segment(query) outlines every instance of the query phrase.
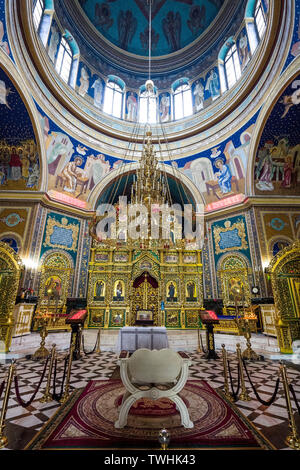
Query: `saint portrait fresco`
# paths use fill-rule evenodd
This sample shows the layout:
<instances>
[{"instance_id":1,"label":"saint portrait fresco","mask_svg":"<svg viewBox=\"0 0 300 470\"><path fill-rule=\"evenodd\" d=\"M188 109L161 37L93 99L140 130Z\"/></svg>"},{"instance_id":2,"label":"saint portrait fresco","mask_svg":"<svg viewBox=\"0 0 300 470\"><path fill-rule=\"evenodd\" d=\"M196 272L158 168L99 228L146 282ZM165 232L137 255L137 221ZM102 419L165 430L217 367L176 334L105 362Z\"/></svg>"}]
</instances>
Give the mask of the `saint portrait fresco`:
<instances>
[{"instance_id":1,"label":"saint portrait fresco","mask_svg":"<svg viewBox=\"0 0 300 470\"><path fill-rule=\"evenodd\" d=\"M292 81L277 101L265 125L259 145L256 157L254 173L255 181L255 190L257 194L266 194L291 195L300 195L300 134L299 130L300 110L300 75L298 78Z\"/></svg>"}]
</instances>

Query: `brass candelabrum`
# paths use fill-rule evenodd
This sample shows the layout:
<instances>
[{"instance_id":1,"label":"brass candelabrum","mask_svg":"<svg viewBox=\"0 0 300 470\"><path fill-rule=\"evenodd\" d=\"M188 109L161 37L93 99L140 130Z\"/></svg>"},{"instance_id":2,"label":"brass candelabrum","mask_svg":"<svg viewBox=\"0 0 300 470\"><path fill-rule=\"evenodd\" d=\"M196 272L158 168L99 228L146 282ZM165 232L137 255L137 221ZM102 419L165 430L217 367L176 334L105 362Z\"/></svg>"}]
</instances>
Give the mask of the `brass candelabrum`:
<instances>
[{"instance_id":1,"label":"brass candelabrum","mask_svg":"<svg viewBox=\"0 0 300 470\"><path fill-rule=\"evenodd\" d=\"M244 289L236 287L232 289L232 293L234 296L235 302L236 318L235 320L237 324L239 332L243 332L242 333L246 340L246 348L242 354L242 358L245 359L254 361L259 359L259 357L251 347L251 330L249 320L245 318L245 300ZM242 300L242 315L239 314L238 300Z\"/></svg>"},{"instance_id":2,"label":"brass candelabrum","mask_svg":"<svg viewBox=\"0 0 300 470\"><path fill-rule=\"evenodd\" d=\"M259 359L259 357L252 348L250 338L251 340L251 331L250 327L249 320L244 318L239 318L241 330L246 340L246 348L243 352L242 354L242 358L245 359L254 361Z\"/></svg>"},{"instance_id":3,"label":"brass candelabrum","mask_svg":"<svg viewBox=\"0 0 300 470\"><path fill-rule=\"evenodd\" d=\"M49 317L47 316L42 316L39 320L38 324L40 325L40 331L41 341L40 346L35 352L32 357L32 360L42 360L48 357L50 353L49 352L47 348L45 348L45 340L48 335L48 331L47 329Z\"/></svg>"}]
</instances>

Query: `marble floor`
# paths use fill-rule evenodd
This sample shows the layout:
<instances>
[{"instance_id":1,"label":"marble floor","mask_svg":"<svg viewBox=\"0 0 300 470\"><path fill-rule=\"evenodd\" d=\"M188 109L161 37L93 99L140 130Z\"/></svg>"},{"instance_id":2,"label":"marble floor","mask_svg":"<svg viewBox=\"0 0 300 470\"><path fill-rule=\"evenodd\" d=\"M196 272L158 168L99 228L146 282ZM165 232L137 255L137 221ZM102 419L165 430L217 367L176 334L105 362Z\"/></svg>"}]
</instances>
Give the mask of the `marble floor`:
<instances>
[{"instance_id":1,"label":"marble floor","mask_svg":"<svg viewBox=\"0 0 300 470\"><path fill-rule=\"evenodd\" d=\"M49 403L41 403L40 399L45 391L46 377L32 403L26 409L19 405L16 395L15 387L13 383L9 399L6 420L5 434L8 439L8 445L3 450L22 450L26 445L59 408L60 404L54 400ZM272 443L276 449L289 450L284 441L290 432L283 388L282 383L280 383L276 399L273 404L267 407L258 401L250 384L245 376L245 384L252 400L246 402L240 400L235 403L243 413ZM79 360L73 361L70 382L71 389L84 387L90 379L103 380L110 378L116 367L117 356L116 352L106 351L99 353L85 354L93 349L92 341L95 335L89 341L86 333L85 352ZM262 400L268 401L273 394L279 369L279 356L274 359L272 355L261 360L247 363L247 367L251 380ZM30 356L31 350L26 357L24 348L16 353L10 353L10 359L15 355L16 365L16 374L18 378L20 394L23 401L29 401L39 382L44 366L42 362L33 361ZM188 352L192 360L192 365L190 369L190 378L205 379L213 388L223 388L224 382L222 356L221 351L217 348L219 359L213 360L204 359L203 353L197 353L196 349ZM300 402L300 367L286 361L288 378L294 389L298 400ZM56 381L56 393L60 392L60 384L63 373L64 359L67 353L68 342L62 343L58 349L58 361ZM237 362L235 352L229 351L228 353L234 384L237 377ZM9 368L9 361L0 358L0 385L6 376ZM294 414L299 432L300 434L300 421L295 403L293 403ZM56 337L48 338L49 345Z\"/></svg>"}]
</instances>

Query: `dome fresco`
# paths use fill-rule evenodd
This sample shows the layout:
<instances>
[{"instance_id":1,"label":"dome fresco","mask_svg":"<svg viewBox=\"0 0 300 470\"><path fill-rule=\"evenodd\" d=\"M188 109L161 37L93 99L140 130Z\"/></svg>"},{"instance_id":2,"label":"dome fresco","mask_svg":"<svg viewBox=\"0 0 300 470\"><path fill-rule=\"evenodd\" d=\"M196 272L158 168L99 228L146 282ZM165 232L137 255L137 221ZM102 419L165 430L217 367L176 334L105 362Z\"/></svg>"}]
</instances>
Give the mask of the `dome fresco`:
<instances>
[{"instance_id":1,"label":"dome fresco","mask_svg":"<svg viewBox=\"0 0 300 470\"><path fill-rule=\"evenodd\" d=\"M152 5L151 44L152 56L163 56L182 49L197 39L213 22L226 0L153 0ZM98 31L108 40L116 46L128 52L142 56L148 56L149 46L149 6L147 0L127 0L124 4L123 0L108 0L104 1L90 0L78 0L86 15Z\"/></svg>"}]
</instances>

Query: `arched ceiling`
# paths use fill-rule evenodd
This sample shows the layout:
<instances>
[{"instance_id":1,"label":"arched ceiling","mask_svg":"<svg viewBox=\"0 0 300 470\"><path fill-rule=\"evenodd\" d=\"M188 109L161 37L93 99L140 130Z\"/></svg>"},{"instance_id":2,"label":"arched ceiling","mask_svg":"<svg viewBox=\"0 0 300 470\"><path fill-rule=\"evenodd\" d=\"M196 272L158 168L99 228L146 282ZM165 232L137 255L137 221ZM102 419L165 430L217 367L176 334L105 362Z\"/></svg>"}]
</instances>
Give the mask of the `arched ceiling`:
<instances>
[{"instance_id":1,"label":"arched ceiling","mask_svg":"<svg viewBox=\"0 0 300 470\"><path fill-rule=\"evenodd\" d=\"M152 56L163 56L184 48L201 36L204 31L211 25L223 6L226 0L153 0L151 8ZM148 56L149 44L149 0L129 0L125 2L121 0L78 0L85 14L101 35L113 44L121 49L137 55Z\"/></svg>"},{"instance_id":2,"label":"arched ceiling","mask_svg":"<svg viewBox=\"0 0 300 470\"><path fill-rule=\"evenodd\" d=\"M174 73L186 74L186 68L198 68L200 61L213 61L217 59L214 52L221 47L226 39L236 32L244 17L247 0L152 0L152 56L151 73L152 77L165 76ZM72 32L82 54L100 65L103 72L107 67L115 69L116 76L123 71L144 76L148 76L149 36L149 6L146 0L99 0L55 0L55 11L59 20L64 28ZM191 70L189 76L196 71Z\"/></svg>"}]
</instances>

